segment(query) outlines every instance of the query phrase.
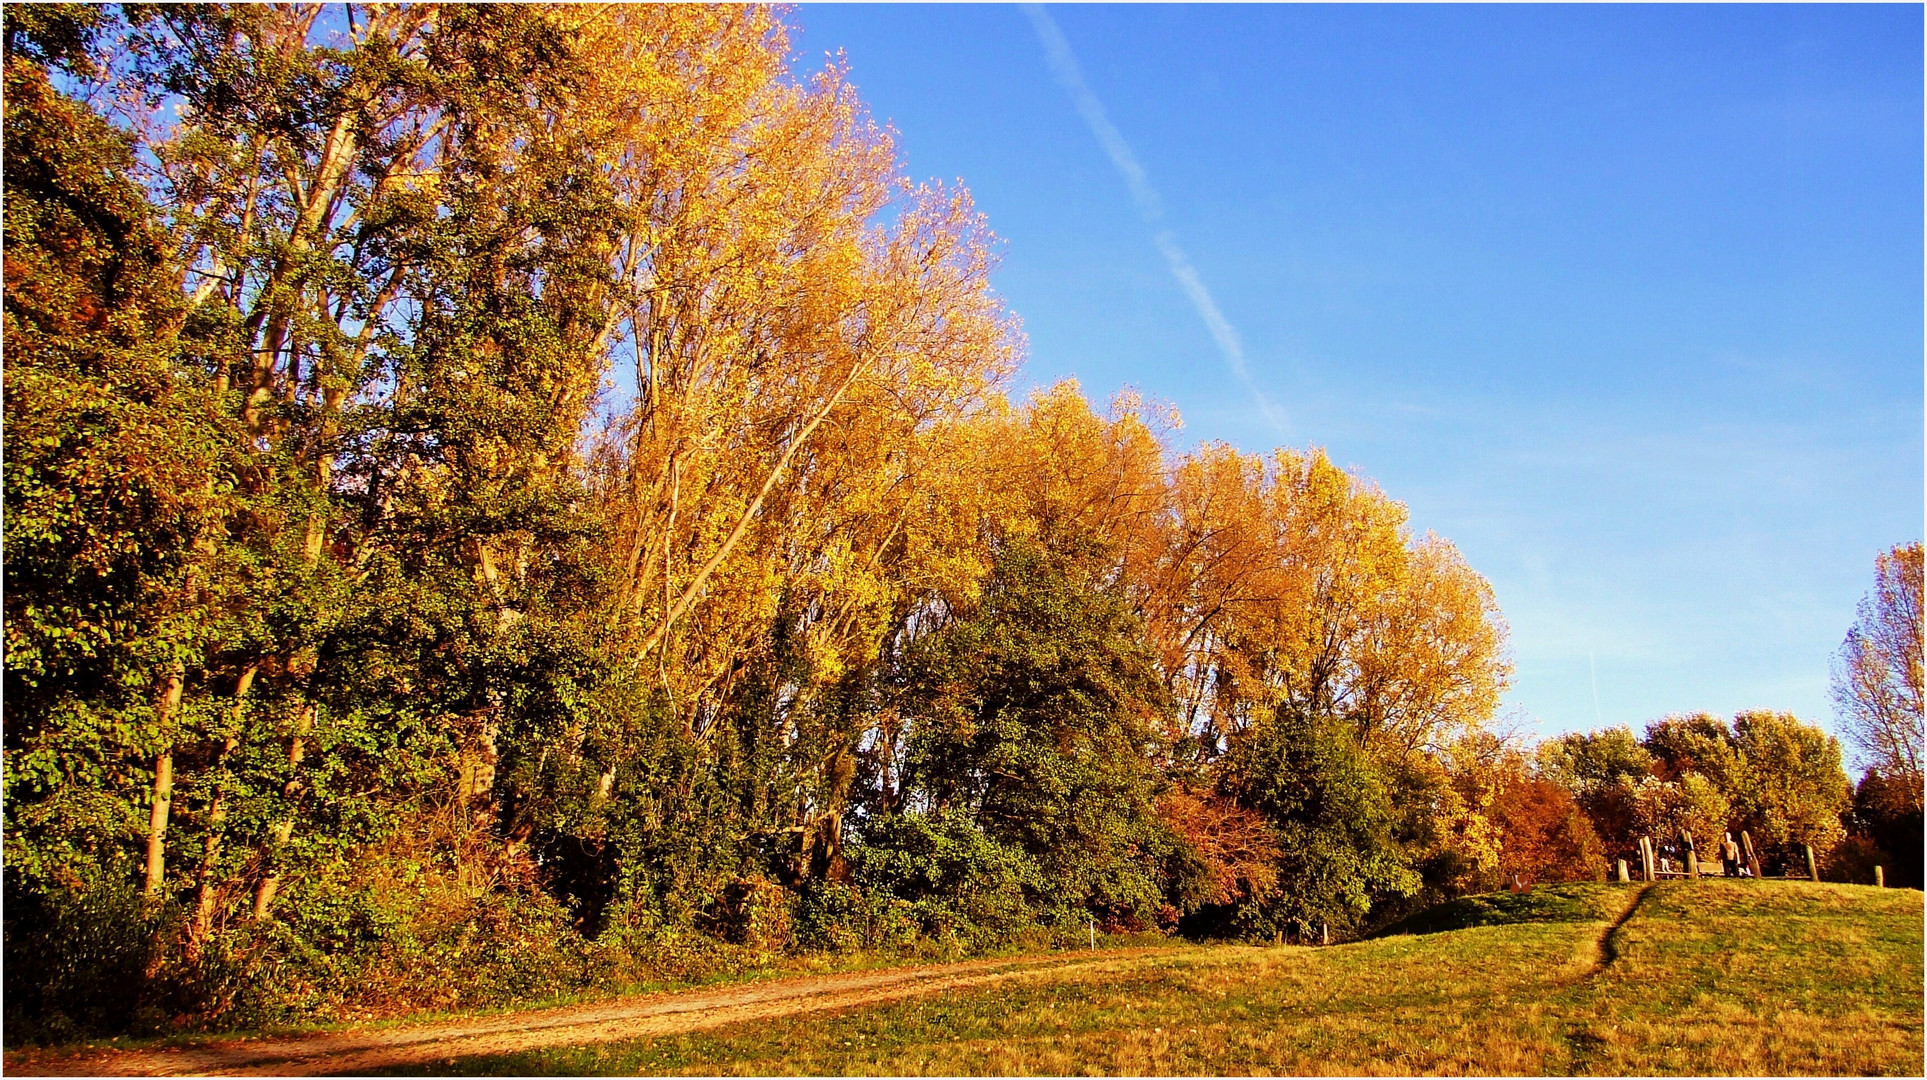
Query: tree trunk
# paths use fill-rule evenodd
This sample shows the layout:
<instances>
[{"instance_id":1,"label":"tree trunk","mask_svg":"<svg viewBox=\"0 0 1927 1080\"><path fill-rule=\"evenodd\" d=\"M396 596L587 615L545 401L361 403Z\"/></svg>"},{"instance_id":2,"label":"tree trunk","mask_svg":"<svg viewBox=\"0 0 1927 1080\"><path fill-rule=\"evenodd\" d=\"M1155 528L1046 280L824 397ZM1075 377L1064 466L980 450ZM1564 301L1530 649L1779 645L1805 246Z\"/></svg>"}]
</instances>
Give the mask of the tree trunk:
<instances>
[{"instance_id":1,"label":"tree trunk","mask_svg":"<svg viewBox=\"0 0 1927 1080\"><path fill-rule=\"evenodd\" d=\"M287 816L273 827L270 843L264 853L270 868L257 885L253 913L255 919L265 919L270 913L278 892L280 880L277 860L291 838L297 801L302 789L297 771L305 755L305 735L311 730L313 715L312 705L303 710L297 730L290 740L288 762L291 775L284 785L282 795L288 805Z\"/></svg>"},{"instance_id":2,"label":"tree trunk","mask_svg":"<svg viewBox=\"0 0 1927 1080\"><path fill-rule=\"evenodd\" d=\"M173 767L171 734L164 732L163 737L169 739L168 745L156 757L147 851L146 875L144 893L150 899L158 898L165 882L165 840L169 822L173 781ZM173 717L181 701L184 682L183 667L177 662L167 679L157 710L163 729Z\"/></svg>"},{"instance_id":3,"label":"tree trunk","mask_svg":"<svg viewBox=\"0 0 1927 1080\"><path fill-rule=\"evenodd\" d=\"M257 674L258 665L251 665L242 674L237 683L229 718L229 731L216 764L216 778L209 804L203 856L197 875L196 908L189 941L191 954L196 953L211 931L217 898L214 879L214 871L220 848L222 827L225 819L224 792L228 758L237 746L242 703Z\"/></svg>"}]
</instances>

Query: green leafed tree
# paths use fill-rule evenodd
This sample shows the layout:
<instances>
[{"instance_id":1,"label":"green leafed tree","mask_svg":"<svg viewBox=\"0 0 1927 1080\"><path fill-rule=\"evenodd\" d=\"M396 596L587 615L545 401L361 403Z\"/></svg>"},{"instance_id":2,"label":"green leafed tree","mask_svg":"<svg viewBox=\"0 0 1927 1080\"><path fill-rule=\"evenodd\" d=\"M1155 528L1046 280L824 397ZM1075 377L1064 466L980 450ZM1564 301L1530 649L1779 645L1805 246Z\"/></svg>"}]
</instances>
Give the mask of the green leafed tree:
<instances>
[{"instance_id":1,"label":"green leafed tree","mask_svg":"<svg viewBox=\"0 0 1927 1080\"><path fill-rule=\"evenodd\" d=\"M1317 718L1287 707L1243 733L1231 746L1220 781L1240 803L1260 813L1271 826L1279 849L1277 890L1272 896L1248 900L1233 914L1232 925L1246 935L1267 937L1280 931L1302 936L1318 932L1322 923L1341 931L1359 926L1378 900L1412 895L1421 884L1394 835L1396 820L1390 787L1351 726L1335 720Z\"/></svg>"},{"instance_id":2,"label":"green leafed tree","mask_svg":"<svg viewBox=\"0 0 1927 1080\"><path fill-rule=\"evenodd\" d=\"M1149 926L1161 907L1160 865L1175 841L1155 813L1158 710L1165 699L1135 618L1118 598L1088 581L1073 560L1020 540L1004 547L975 607L912 645L902 666L900 700L910 719L899 803L904 809L967 814L994 841L1024 853L1039 869L1035 901L1044 918L1071 918L1083 910L1122 924Z\"/></svg>"}]
</instances>

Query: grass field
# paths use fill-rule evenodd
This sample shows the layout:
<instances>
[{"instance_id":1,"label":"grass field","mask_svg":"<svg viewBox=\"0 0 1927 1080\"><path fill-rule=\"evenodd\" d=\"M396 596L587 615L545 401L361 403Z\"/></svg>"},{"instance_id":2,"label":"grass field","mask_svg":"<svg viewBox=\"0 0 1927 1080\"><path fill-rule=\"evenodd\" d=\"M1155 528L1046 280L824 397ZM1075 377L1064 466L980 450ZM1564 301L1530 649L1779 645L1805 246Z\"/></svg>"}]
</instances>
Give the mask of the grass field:
<instances>
[{"instance_id":1,"label":"grass field","mask_svg":"<svg viewBox=\"0 0 1927 1080\"><path fill-rule=\"evenodd\" d=\"M1146 956L1094 973L625 1043L455 1059L436 1071L459 1074L1370 1074L1453 1073L1550 1074L1922 1074L1922 893L1808 883L1707 881L1639 886L1575 885L1459 901L1373 940L1325 948L1211 946Z\"/></svg>"}]
</instances>

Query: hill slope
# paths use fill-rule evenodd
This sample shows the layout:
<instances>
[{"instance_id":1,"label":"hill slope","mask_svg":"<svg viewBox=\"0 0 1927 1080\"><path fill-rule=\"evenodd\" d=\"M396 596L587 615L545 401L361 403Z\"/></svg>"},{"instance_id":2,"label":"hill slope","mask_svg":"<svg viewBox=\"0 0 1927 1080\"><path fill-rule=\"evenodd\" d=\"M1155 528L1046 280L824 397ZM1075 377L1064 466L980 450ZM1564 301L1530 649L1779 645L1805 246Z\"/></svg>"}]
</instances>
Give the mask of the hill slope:
<instances>
[{"instance_id":1,"label":"hill slope","mask_svg":"<svg viewBox=\"0 0 1927 1080\"><path fill-rule=\"evenodd\" d=\"M1403 1074L1432 1072L1528 1074L1919 1074L1922 1066L1922 893L1808 883L1703 881L1637 886L1570 886L1463 901L1374 940L1323 949L1216 947L1152 956L1084 978L1013 984L842 1012L626 1043L457 1060L447 1071L511 1073L920 1073Z\"/></svg>"}]
</instances>

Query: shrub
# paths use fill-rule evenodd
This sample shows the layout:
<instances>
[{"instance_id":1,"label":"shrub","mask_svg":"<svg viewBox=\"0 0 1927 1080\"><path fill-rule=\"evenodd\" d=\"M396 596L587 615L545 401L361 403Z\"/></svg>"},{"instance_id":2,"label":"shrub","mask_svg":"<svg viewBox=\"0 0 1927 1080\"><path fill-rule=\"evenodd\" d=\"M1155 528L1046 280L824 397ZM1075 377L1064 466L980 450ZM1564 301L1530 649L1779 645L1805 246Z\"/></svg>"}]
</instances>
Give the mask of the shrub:
<instances>
[{"instance_id":1,"label":"shrub","mask_svg":"<svg viewBox=\"0 0 1927 1080\"><path fill-rule=\"evenodd\" d=\"M148 968L179 918L178 910L150 908L132 884L110 883L68 888L53 886L29 887L9 871L6 883L4 989L7 1036L9 1043L63 1041L98 1033L128 1031L151 1025L158 1012L142 994L128 991L144 985Z\"/></svg>"},{"instance_id":2,"label":"shrub","mask_svg":"<svg viewBox=\"0 0 1927 1080\"><path fill-rule=\"evenodd\" d=\"M863 842L856 850L856 880L867 890L910 902L924 934L937 939L958 939L977 946L1037 921L1027 894L1041 891L1040 871L1025 852L995 842L966 815L951 810L926 814L905 814L865 823Z\"/></svg>"}]
</instances>

